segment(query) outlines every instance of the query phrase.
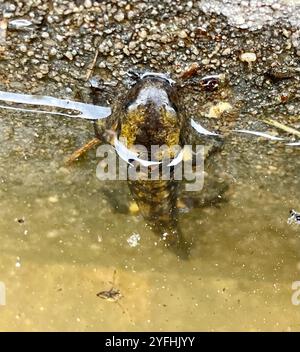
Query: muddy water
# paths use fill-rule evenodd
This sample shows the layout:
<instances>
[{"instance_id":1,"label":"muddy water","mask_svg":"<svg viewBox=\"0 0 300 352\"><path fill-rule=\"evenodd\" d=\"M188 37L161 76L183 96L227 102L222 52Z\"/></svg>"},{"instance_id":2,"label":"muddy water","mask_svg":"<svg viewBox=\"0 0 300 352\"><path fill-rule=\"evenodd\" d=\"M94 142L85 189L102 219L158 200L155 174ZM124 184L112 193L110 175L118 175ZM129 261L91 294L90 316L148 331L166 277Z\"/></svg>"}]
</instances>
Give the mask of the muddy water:
<instances>
[{"instance_id":1,"label":"muddy water","mask_svg":"<svg viewBox=\"0 0 300 352\"><path fill-rule=\"evenodd\" d=\"M215 207L206 207L181 214L180 222L187 238L194 242L189 261L178 261L171 252L155 244L157 239L140 216L131 215L114 208L111 203L123 204L131 200L125 183L99 182L95 173L97 162L95 151L91 151L84 159L71 167L66 167L64 163L66 156L92 136L92 126L83 121L65 121L60 118L1 112L0 183L0 235L1 243L0 280L6 285L6 306L0 306L0 330L30 331L51 330L101 331L110 330L194 330L274 330L278 331L300 330L300 307L292 304L292 282L300 280L300 225L290 226L286 224L290 209L300 210L299 163L300 149L284 147L280 145L251 138L227 140L222 159L231 180L228 200ZM111 289L114 269L116 273L114 286L124 296L117 302L112 302L96 297L97 292ZM135 232L141 237L138 247L130 247L127 240ZM109 190L114 190L110 197L106 197Z\"/></svg>"}]
</instances>

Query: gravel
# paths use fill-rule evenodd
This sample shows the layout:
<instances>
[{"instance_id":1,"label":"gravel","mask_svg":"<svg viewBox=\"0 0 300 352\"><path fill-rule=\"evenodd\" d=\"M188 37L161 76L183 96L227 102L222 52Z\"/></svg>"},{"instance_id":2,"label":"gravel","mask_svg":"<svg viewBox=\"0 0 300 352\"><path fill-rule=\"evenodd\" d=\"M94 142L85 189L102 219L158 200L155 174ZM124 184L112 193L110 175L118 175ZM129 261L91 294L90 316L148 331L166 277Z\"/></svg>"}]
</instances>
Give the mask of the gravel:
<instances>
[{"instance_id":1,"label":"gravel","mask_svg":"<svg viewBox=\"0 0 300 352\"><path fill-rule=\"evenodd\" d=\"M4 12L0 28L0 90L13 90L17 82L22 82L23 92L30 92L34 94L48 94L65 98L69 88L69 97L73 98L78 90L88 90L90 84L87 79L88 73L92 65L91 77L100 77L101 81L109 83L102 90L102 102L114 102L115 96L107 87L110 82L117 82L117 92L123 95L126 88L126 72L132 69L168 72L176 79L181 72L193 63L199 63L199 77L210 74L225 74L227 79L227 88L221 93L233 105L239 105L238 113L256 114L262 108L288 115L293 104L293 113L300 113L300 104L294 103L298 98L299 75L296 71L299 66L300 44L300 5L295 2L288 5L287 1L273 0L248 1L228 0L209 0L195 1L165 0L154 2L137 0L129 1L95 1L91 0L79 1L54 0L50 2L21 0L9 1L0 0L0 8ZM194 115L202 114L206 101L215 99L213 95L183 93L187 106ZM293 79L270 79L268 72L275 63L278 70L295 72ZM256 60L248 65L240 59L245 53L250 53ZM277 105L280 97L286 95L288 96L284 104Z\"/></svg>"}]
</instances>

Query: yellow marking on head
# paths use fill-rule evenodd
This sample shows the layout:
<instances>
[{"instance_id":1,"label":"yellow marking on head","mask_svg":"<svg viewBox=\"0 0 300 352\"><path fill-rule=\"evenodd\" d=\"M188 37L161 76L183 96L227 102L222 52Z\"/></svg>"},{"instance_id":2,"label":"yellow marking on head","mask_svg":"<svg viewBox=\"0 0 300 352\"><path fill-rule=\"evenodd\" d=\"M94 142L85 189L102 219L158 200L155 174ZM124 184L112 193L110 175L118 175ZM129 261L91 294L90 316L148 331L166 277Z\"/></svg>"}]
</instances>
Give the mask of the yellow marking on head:
<instances>
[{"instance_id":1,"label":"yellow marking on head","mask_svg":"<svg viewBox=\"0 0 300 352\"><path fill-rule=\"evenodd\" d=\"M169 111L162 107L161 112L161 120L165 130L164 133L166 134L165 143L166 145L170 147L175 145L179 145L180 137L180 129L178 117L177 115Z\"/></svg>"},{"instance_id":2,"label":"yellow marking on head","mask_svg":"<svg viewBox=\"0 0 300 352\"><path fill-rule=\"evenodd\" d=\"M121 128L121 132L120 136L128 141L127 142L127 147L131 147L134 143L136 139L137 132L141 123L145 120L145 115L143 110L141 109L137 109L127 114L126 119L122 124Z\"/></svg>"}]
</instances>

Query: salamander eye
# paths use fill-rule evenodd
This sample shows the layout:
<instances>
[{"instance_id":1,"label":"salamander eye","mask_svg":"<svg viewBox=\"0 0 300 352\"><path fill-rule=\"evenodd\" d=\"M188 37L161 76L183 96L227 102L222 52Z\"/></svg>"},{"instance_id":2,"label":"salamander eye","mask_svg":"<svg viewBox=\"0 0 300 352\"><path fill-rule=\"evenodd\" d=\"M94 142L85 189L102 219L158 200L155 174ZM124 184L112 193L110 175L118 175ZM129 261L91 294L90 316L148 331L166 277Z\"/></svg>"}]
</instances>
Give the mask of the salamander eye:
<instances>
[{"instance_id":1,"label":"salamander eye","mask_svg":"<svg viewBox=\"0 0 300 352\"><path fill-rule=\"evenodd\" d=\"M214 91L218 88L219 84L219 80L217 76L207 76L209 77L205 77L201 80L201 84L204 89L209 92Z\"/></svg>"},{"instance_id":2,"label":"salamander eye","mask_svg":"<svg viewBox=\"0 0 300 352\"><path fill-rule=\"evenodd\" d=\"M128 70L126 73L126 82L129 86L133 86L134 85L140 80L142 75L141 72L131 69L133 70Z\"/></svg>"}]
</instances>

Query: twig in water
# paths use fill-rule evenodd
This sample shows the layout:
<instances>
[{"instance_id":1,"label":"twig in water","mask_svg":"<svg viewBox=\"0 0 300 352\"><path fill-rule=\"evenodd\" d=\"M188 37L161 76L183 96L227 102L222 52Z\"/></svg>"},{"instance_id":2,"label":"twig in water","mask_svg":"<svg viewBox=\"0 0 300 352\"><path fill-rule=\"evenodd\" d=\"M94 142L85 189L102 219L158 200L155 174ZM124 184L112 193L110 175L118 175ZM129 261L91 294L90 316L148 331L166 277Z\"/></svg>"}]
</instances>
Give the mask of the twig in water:
<instances>
[{"instance_id":1,"label":"twig in water","mask_svg":"<svg viewBox=\"0 0 300 352\"><path fill-rule=\"evenodd\" d=\"M71 156L67 159L66 164L69 165L79 158L95 146L99 145L101 142L98 138L94 138L91 140L82 147L74 152Z\"/></svg>"},{"instance_id":2,"label":"twig in water","mask_svg":"<svg viewBox=\"0 0 300 352\"><path fill-rule=\"evenodd\" d=\"M300 131L297 130L291 127L285 125L277 121L269 119L265 119L267 120L262 120L266 123L272 126L280 129L290 134L292 134L296 136L300 137Z\"/></svg>"},{"instance_id":3,"label":"twig in water","mask_svg":"<svg viewBox=\"0 0 300 352\"><path fill-rule=\"evenodd\" d=\"M93 61L92 61L87 70L86 79L88 81L92 73L96 63L99 52L98 49L96 49Z\"/></svg>"}]
</instances>

